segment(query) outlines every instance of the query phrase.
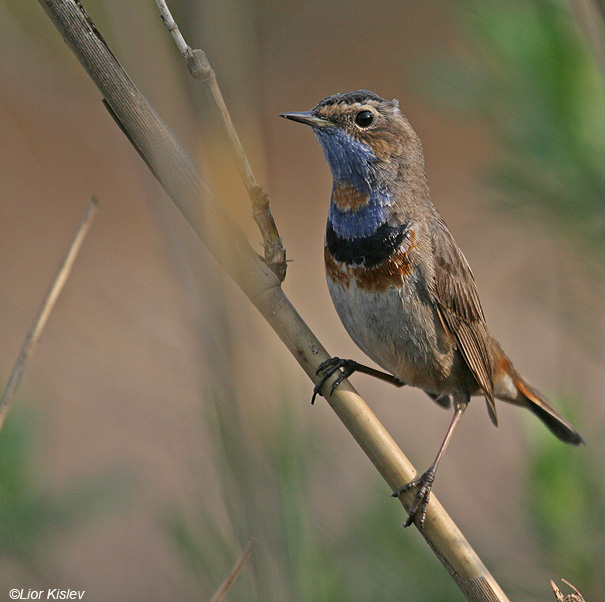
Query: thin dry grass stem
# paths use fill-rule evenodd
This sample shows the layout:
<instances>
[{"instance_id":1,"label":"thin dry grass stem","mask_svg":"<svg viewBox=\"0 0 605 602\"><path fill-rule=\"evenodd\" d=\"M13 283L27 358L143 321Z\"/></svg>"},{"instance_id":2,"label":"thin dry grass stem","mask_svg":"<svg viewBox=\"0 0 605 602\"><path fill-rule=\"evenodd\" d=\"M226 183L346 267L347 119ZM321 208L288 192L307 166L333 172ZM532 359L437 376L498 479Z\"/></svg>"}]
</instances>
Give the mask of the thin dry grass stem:
<instances>
[{"instance_id":1,"label":"thin dry grass stem","mask_svg":"<svg viewBox=\"0 0 605 602\"><path fill-rule=\"evenodd\" d=\"M46 294L30 329L24 341L0 403L0 432L3 427L10 408L16 390L19 384L26 364L33 352L57 300L68 278L85 237L88 232L97 209L97 202L93 197L80 223L65 255Z\"/></svg>"},{"instance_id":2,"label":"thin dry grass stem","mask_svg":"<svg viewBox=\"0 0 605 602\"><path fill-rule=\"evenodd\" d=\"M208 87L213 105L228 139L230 148L241 177L245 185L252 203L253 211L253 217L262 235L265 261L278 277L280 281L284 280L287 268L285 248L279 234L271 212L268 195L257 182L224 100L215 74L204 51L200 49L193 49L187 44L171 14L165 0L155 0L163 22L173 38L179 51L183 57L192 76L203 81Z\"/></svg>"},{"instance_id":3,"label":"thin dry grass stem","mask_svg":"<svg viewBox=\"0 0 605 602\"><path fill-rule=\"evenodd\" d=\"M257 541L255 538L251 538L246 547L242 552L232 568L232 569L209 602L220 602L233 584L248 558L249 558Z\"/></svg>"},{"instance_id":4,"label":"thin dry grass stem","mask_svg":"<svg viewBox=\"0 0 605 602\"><path fill-rule=\"evenodd\" d=\"M574 593L570 594L566 596L562 593L553 580L549 581L557 600L557 602L585 602L584 598L576 588L570 583L566 580L562 579L563 583L564 583L574 590Z\"/></svg>"},{"instance_id":5,"label":"thin dry grass stem","mask_svg":"<svg viewBox=\"0 0 605 602\"><path fill-rule=\"evenodd\" d=\"M208 184L200 169L146 99L140 93L121 65L97 36L82 8L73 0L39 0L68 44L104 97L104 102L117 122L168 194L209 250L258 309L312 381L317 382L316 370L321 363L330 357L326 350L301 317L283 292L278 277L254 251L242 231ZM508 602L508 598L436 498L432 495L422 535L466 597L470 602ZM417 472L369 407L346 379L326 400L393 491L416 477ZM400 501L408 510L414 500L414 491L401 496ZM336 376L325 382L324 390L328 391Z\"/></svg>"}]
</instances>

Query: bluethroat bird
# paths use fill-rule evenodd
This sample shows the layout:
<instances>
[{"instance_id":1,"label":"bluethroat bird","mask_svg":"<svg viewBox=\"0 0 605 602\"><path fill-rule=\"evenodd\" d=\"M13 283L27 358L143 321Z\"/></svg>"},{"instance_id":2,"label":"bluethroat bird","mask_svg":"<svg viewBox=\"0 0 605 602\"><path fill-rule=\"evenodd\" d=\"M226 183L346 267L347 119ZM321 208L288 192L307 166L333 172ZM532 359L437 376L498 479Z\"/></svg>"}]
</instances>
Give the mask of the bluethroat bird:
<instances>
[{"instance_id":1,"label":"bluethroat bird","mask_svg":"<svg viewBox=\"0 0 605 602\"><path fill-rule=\"evenodd\" d=\"M584 442L577 431L550 403L517 372L499 345L488 331L471 269L440 214L430 200L421 142L399 109L397 100L388 101L367 90L331 95L309 111L285 113L280 116L311 126L322 148L334 178L325 239L325 265L329 292L343 325L361 350L387 372L335 357L320 365L321 378L314 389L313 400L333 374L340 370L330 392L353 372L362 372L398 385L419 387L441 406L454 408L453 418L435 460L423 475L394 492L393 497L418 487L405 527L417 519L422 529L435 473L455 429L472 395L484 395L490 419L497 426L495 398L528 408L562 441L575 445Z\"/></svg>"}]
</instances>

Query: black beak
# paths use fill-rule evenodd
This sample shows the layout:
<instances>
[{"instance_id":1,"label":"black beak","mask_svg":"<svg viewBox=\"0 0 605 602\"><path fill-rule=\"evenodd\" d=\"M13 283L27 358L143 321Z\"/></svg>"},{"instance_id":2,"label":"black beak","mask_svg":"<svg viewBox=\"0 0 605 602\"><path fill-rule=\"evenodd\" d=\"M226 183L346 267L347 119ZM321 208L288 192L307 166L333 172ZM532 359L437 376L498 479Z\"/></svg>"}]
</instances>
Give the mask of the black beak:
<instances>
[{"instance_id":1,"label":"black beak","mask_svg":"<svg viewBox=\"0 0 605 602\"><path fill-rule=\"evenodd\" d=\"M284 113L280 114L280 118L281 117L298 122L308 125L312 127L324 127L328 125L331 125L330 122L319 117L311 111L306 111L304 112L296 112Z\"/></svg>"}]
</instances>

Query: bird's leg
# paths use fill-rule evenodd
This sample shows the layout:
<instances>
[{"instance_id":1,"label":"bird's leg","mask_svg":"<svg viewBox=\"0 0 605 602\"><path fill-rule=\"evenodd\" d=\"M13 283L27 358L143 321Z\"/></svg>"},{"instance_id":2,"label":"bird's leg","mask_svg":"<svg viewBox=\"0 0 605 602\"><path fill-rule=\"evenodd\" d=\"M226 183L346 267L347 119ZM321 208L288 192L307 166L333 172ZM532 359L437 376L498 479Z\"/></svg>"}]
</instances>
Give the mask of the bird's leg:
<instances>
[{"instance_id":1,"label":"bird's leg","mask_svg":"<svg viewBox=\"0 0 605 602\"><path fill-rule=\"evenodd\" d=\"M353 360L342 359L337 357L333 357L321 363L315 374L323 373L320 379L314 388L311 404L313 404L317 395L319 394L326 381L338 370L342 369L341 373L332 385L330 392L330 396L339 384L355 372L360 372L380 379L399 387L403 386L405 383L392 375L361 364Z\"/></svg>"},{"instance_id":2,"label":"bird's leg","mask_svg":"<svg viewBox=\"0 0 605 602\"><path fill-rule=\"evenodd\" d=\"M393 492L392 496L397 498L401 494L419 486L415 499L409 511L409 515L403 527L411 525L417 516L419 525L421 529L423 528L432 487L434 481L437 468L446 450L455 429L466 408L468 401L468 397L462 402L456 399L454 415L442 444L434 461L426 472L422 474L419 478L412 481L403 487Z\"/></svg>"}]
</instances>

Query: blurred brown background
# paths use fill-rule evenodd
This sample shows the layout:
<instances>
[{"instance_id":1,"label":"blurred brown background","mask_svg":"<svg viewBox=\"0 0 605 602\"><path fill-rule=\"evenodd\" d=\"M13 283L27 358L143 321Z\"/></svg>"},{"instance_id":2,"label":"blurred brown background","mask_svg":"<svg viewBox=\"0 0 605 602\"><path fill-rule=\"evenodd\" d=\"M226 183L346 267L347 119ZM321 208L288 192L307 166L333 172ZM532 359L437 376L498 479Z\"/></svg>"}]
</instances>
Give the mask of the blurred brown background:
<instances>
[{"instance_id":1,"label":"blurred brown background","mask_svg":"<svg viewBox=\"0 0 605 602\"><path fill-rule=\"evenodd\" d=\"M299 436L306 460L304 518L307 528L321 530L336 574L349 570L335 559L349 525L346 510L366 496L367 519L392 504L393 520L383 525L402 549L423 545L417 533L399 528L405 516L323 400L310 407L311 384L253 308L202 247L104 109L99 95L36 1L2 0L0 4L0 267L3 285L0 291L2 380L6 379L52 275L92 194L100 199L100 211L22 384L11 419L21 424L4 469L24 470L23 498L36 500L28 513L2 516L0 599L13 587L86 589L85 600L208 600L250 535L258 538L254 578L246 575L232 599L369 600L370 594L315 595L299 573L283 573L303 564L287 556L302 542L267 528L282 515L275 505L296 497L263 463L264 443L282 429L284 407L288 406L288 441ZM276 117L281 111L306 110L328 94L362 88L396 99L423 141L432 196L473 268L490 328L525 377L564 406L589 444L583 449L555 449L598 467L604 460L602 273L599 260L582 252L546 215L502 210L483 177L500 152L486 114L462 115L436 100L426 73L437 73L443 56L464 55L469 43L454 2L180 2L169 3L190 45L206 49L257 177L271 195L272 208L291 261L283 289L331 354L363 359L342 328L329 299L323 273L323 235L331 184L328 168L312 133ZM567 564L548 557L540 531L528 528L527 480L536 438L542 441L542 428L528 413L500 404L498 431L488 421L483 401L477 400L466 414L441 469L434 491L495 575L525 600L548 599L548 579L566 577L581 590L586 572L552 574ZM200 162L217 190L259 250L260 240L251 220L248 200L199 84L190 80L150 1L83 0L98 26L141 90ZM429 465L451 417L416 390L398 390L361 376L352 380L419 470ZM224 459L234 448L220 426L226 405L241 424L237 446L259 472L254 485L225 477ZM205 528L212 523L225 545L224 562L211 571L212 553L204 554ZM574 481L562 485L563 519L579 510ZM395 598L375 583L376 600L414 600L414 590ZM418 582L441 570L436 562L413 573ZM600 513L587 519L591 529L604 529ZM445 589L448 600L462 599L453 584ZM603 548L593 554L597 567L605 559ZM15 507L24 509L29 502L14 497ZM603 582L584 586L603 593ZM602 501L603 478L599 488L591 494ZM397 547L388 554L397 567Z\"/></svg>"}]
</instances>

